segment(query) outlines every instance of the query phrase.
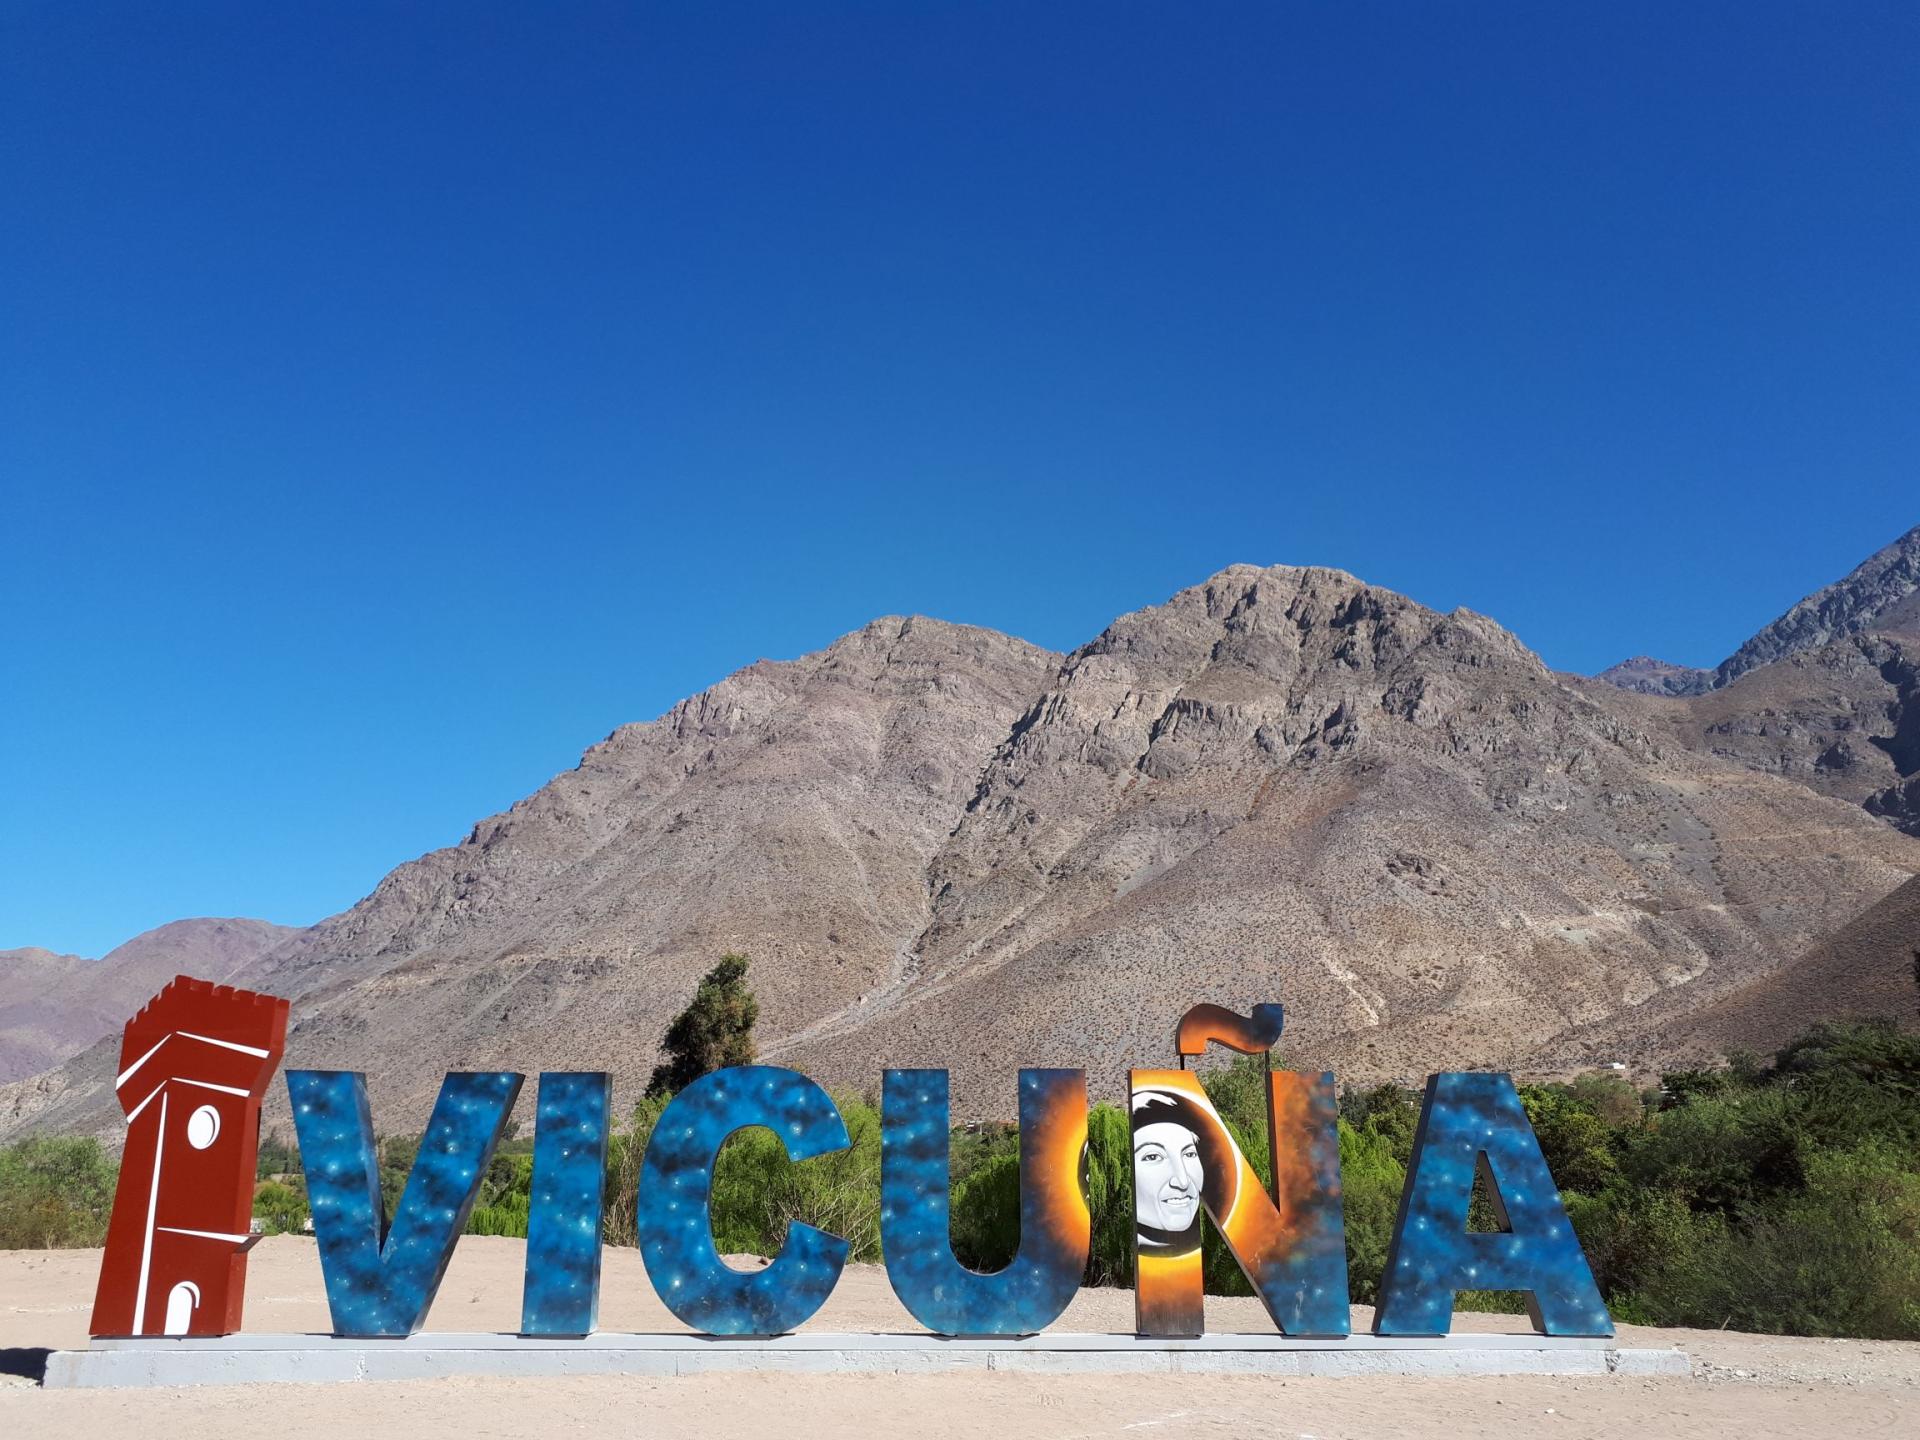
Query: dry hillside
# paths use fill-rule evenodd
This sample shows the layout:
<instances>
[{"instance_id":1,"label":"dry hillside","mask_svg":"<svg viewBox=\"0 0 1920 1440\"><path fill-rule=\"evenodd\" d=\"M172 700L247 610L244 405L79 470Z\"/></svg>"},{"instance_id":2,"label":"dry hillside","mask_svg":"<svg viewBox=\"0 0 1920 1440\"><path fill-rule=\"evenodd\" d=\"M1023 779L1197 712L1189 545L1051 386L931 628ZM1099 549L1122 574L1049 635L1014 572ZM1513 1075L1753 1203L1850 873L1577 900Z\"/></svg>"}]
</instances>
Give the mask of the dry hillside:
<instances>
[{"instance_id":1,"label":"dry hillside","mask_svg":"<svg viewBox=\"0 0 1920 1440\"><path fill-rule=\"evenodd\" d=\"M399 867L351 910L287 939L234 978L295 999L291 1062L367 1070L383 1128L417 1127L445 1069L608 1067L630 1096L655 1062L655 1041L704 968L728 948L753 957L764 1054L841 1085L871 1088L884 1064L948 1065L961 1112L1007 1113L1017 1064L1085 1064L1100 1094L1115 1094L1129 1063L1165 1061L1174 1018L1194 1000L1289 1005L1288 1051L1360 1079L1483 1064L1550 1073L1618 1059L1651 1066L1768 986L1789 995L1821 943L1920 873L1920 842L1867 809L1905 779L1906 650L1877 632L1825 633L1703 696L1643 694L1554 672L1490 618L1440 613L1331 569L1235 566L1161 604L1128 615L1065 658L992 632L921 619L877 621L813 656L751 666L649 723L622 727L566 774L450 847ZM0 1136L29 1127L114 1129L108 1046L0 1092Z\"/></svg>"},{"instance_id":2,"label":"dry hillside","mask_svg":"<svg viewBox=\"0 0 1920 1440\"><path fill-rule=\"evenodd\" d=\"M298 931L254 919L208 919L179 920L147 931L94 961L35 949L0 951L0 1082L30 1076L75 1055L105 1035L116 1034L129 1016L178 972L218 981L229 978Z\"/></svg>"}]
</instances>

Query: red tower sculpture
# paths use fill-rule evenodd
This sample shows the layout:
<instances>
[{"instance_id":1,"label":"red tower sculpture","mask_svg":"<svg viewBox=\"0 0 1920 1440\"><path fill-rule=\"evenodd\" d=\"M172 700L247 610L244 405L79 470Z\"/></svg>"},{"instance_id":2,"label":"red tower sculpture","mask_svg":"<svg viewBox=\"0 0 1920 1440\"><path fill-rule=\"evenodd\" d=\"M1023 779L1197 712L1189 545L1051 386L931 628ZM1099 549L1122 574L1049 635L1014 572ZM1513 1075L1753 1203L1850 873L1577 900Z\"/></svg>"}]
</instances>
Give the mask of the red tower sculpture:
<instances>
[{"instance_id":1,"label":"red tower sculpture","mask_svg":"<svg viewBox=\"0 0 1920 1440\"><path fill-rule=\"evenodd\" d=\"M125 1027L115 1091L128 1117L128 1132L90 1328L93 1336L223 1335L240 1329L247 1252L256 1238L249 1233L262 1101L284 1049L290 1004L285 1000L179 975L155 996Z\"/></svg>"}]
</instances>

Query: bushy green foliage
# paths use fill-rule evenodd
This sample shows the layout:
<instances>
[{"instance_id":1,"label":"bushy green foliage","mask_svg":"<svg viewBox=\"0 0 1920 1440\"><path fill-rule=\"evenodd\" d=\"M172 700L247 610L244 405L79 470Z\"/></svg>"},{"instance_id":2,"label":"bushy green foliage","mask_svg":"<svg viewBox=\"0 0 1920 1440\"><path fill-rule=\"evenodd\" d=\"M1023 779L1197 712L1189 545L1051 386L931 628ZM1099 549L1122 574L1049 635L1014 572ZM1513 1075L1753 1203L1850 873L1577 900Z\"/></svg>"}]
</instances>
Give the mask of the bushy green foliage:
<instances>
[{"instance_id":1,"label":"bushy green foliage","mask_svg":"<svg viewBox=\"0 0 1920 1440\"><path fill-rule=\"evenodd\" d=\"M1264 1183L1271 1184L1272 1175L1266 1096L1267 1056L1237 1056L1226 1066L1201 1073L1201 1083L1234 1139ZM1216 1228L1209 1224L1203 1231L1203 1274L1206 1291L1211 1294L1248 1296L1255 1293Z\"/></svg>"},{"instance_id":2,"label":"bushy green foliage","mask_svg":"<svg viewBox=\"0 0 1920 1440\"><path fill-rule=\"evenodd\" d=\"M636 1212L640 1166L654 1127L670 1100L668 1095L652 1095L641 1100L624 1126L616 1129L609 1139L607 1179L603 1202L603 1233L606 1243L631 1247L637 1245Z\"/></svg>"},{"instance_id":3,"label":"bushy green foliage","mask_svg":"<svg viewBox=\"0 0 1920 1440\"><path fill-rule=\"evenodd\" d=\"M303 1168L297 1142L276 1127L263 1133L260 1139L256 1165L256 1179L263 1180L302 1174Z\"/></svg>"},{"instance_id":4,"label":"bushy green foliage","mask_svg":"<svg viewBox=\"0 0 1920 1440\"><path fill-rule=\"evenodd\" d=\"M1568 1086L1526 1086L1521 1098L1546 1162L1560 1188L1588 1194L1599 1193L1616 1183L1620 1174L1620 1154L1614 1143L1618 1127L1602 1115L1592 1101ZM1622 1123L1638 1127L1642 1111L1637 1101Z\"/></svg>"},{"instance_id":5,"label":"bushy green foliage","mask_svg":"<svg viewBox=\"0 0 1920 1440\"><path fill-rule=\"evenodd\" d=\"M1339 1129L1343 1205L1351 1300L1364 1304L1375 1304L1405 1181L1405 1165L1397 1153L1397 1118L1377 1127L1369 1118L1356 1127L1343 1117ZM1410 1146L1411 1127L1404 1132Z\"/></svg>"},{"instance_id":6,"label":"bushy green foliage","mask_svg":"<svg viewBox=\"0 0 1920 1440\"><path fill-rule=\"evenodd\" d=\"M1127 1287L1133 1284L1134 1206L1132 1196L1132 1149L1130 1121L1127 1112L1109 1104L1091 1106L1088 1119L1088 1145L1083 1168L1091 1217L1091 1239L1086 1281L1087 1285Z\"/></svg>"},{"instance_id":7,"label":"bushy green foliage","mask_svg":"<svg viewBox=\"0 0 1920 1440\"><path fill-rule=\"evenodd\" d=\"M306 1197L302 1189L283 1181L269 1180L259 1184L254 1191L252 1214L260 1223L263 1232L270 1235L302 1232L309 1212Z\"/></svg>"},{"instance_id":8,"label":"bushy green foliage","mask_svg":"<svg viewBox=\"0 0 1920 1440\"><path fill-rule=\"evenodd\" d=\"M529 1149L517 1148L511 1152L496 1151L490 1162L467 1222L466 1233L524 1238L527 1233L531 1202L532 1156Z\"/></svg>"},{"instance_id":9,"label":"bushy green foliage","mask_svg":"<svg viewBox=\"0 0 1920 1440\"><path fill-rule=\"evenodd\" d=\"M388 1136L376 1138L376 1156L384 1216L389 1220L396 1212L421 1143L421 1137Z\"/></svg>"},{"instance_id":10,"label":"bushy green foliage","mask_svg":"<svg viewBox=\"0 0 1920 1440\"><path fill-rule=\"evenodd\" d=\"M1671 1231L1636 1257L1632 1309L1667 1324L1812 1335L1920 1339L1920 1179L1913 1158L1881 1143L1850 1150L1822 1152L1809 1157L1807 1188L1734 1217L1718 1212L1689 1212L1666 1201L1662 1218Z\"/></svg>"},{"instance_id":11,"label":"bushy green foliage","mask_svg":"<svg viewBox=\"0 0 1920 1440\"><path fill-rule=\"evenodd\" d=\"M1020 1149L1017 1125L988 1123L956 1126L950 1134L949 1159L951 1241L957 1259L965 1266L984 1271L999 1268L1018 1249L1020 1216Z\"/></svg>"},{"instance_id":12,"label":"bushy green foliage","mask_svg":"<svg viewBox=\"0 0 1920 1440\"><path fill-rule=\"evenodd\" d=\"M1419 1094L1387 1082L1363 1091L1350 1089L1343 1093L1340 1100L1340 1117L1355 1131L1369 1131L1387 1145L1389 1153L1404 1165L1411 1151L1419 1113Z\"/></svg>"},{"instance_id":13,"label":"bushy green foliage","mask_svg":"<svg viewBox=\"0 0 1920 1440\"><path fill-rule=\"evenodd\" d=\"M1899 1030L1890 1019L1847 1024L1827 1022L1817 1025L1778 1052L1772 1077L1792 1083L1867 1082L1888 1095L1920 1100L1920 1036ZM1911 1123L1920 1128L1920 1116Z\"/></svg>"},{"instance_id":14,"label":"bushy green foliage","mask_svg":"<svg viewBox=\"0 0 1920 1440\"><path fill-rule=\"evenodd\" d=\"M757 1000L744 982L749 963L746 956L729 952L702 979L690 1004L671 1023L661 1044L665 1057L650 1078L646 1093L657 1096L679 1091L702 1076L720 1068L751 1063L756 1053L751 1031L757 1019Z\"/></svg>"},{"instance_id":15,"label":"bushy green foliage","mask_svg":"<svg viewBox=\"0 0 1920 1440\"><path fill-rule=\"evenodd\" d=\"M721 1253L777 1254L791 1221L802 1221L848 1240L850 1259L876 1262L880 1257L879 1228L880 1125L877 1110L862 1099L835 1097L849 1135L849 1147L799 1163L788 1160L782 1140L761 1126L737 1132L725 1142L715 1163L711 1200L712 1230Z\"/></svg>"},{"instance_id":16,"label":"bushy green foliage","mask_svg":"<svg viewBox=\"0 0 1920 1440\"><path fill-rule=\"evenodd\" d=\"M117 1163L91 1138L30 1138L0 1150L0 1249L28 1249L96 1246L103 1242L117 1178Z\"/></svg>"},{"instance_id":17,"label":"bushy green foliage","mask_svg":"<svg viewBox=\"0 0 1920 1440\"><path fill-rule=\"evenodd\" d=\"M1920 1339L1920 1038L1883 1021L1820 1024L1782 1049L1770 1069L1741 1059L1720 1071L1687 1071L1663 1078L1661 1107L1642 1124L1613 1131L1618 1176L1593 1194L1568 1193L1569 1212L1609 1302L1622 1318L1782 1333Z\"/></svg>"}]
</instances>

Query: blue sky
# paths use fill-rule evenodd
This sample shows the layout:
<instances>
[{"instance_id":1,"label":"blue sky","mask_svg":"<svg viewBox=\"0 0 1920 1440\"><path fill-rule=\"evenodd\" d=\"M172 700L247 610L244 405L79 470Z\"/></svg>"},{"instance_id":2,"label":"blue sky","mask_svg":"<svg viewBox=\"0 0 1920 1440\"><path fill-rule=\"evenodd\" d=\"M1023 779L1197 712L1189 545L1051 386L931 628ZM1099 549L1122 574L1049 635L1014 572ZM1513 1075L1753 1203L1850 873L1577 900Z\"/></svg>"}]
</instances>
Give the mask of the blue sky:
<instances>
[{"instance_id":1,"label":"blue sky","mask_svg":"<svg viewBox=\"0 0 1920 1440\"><path fill-rule=\"evenodd\" d=\"M1432 605L1491 613L1558 667L1589 672L1636 651L1710 665L1793 601L1920 521L1920 17L1905 4L1314 5L80 6L14 2L0 10L0 312L0 942L97 954L150 925L202 913L312 922L571 765L585 746L752 661L807 652L880 613L915 612L996 627L1062 649L1234 561L1335 564Z\"/></svg>"}]
</instances>

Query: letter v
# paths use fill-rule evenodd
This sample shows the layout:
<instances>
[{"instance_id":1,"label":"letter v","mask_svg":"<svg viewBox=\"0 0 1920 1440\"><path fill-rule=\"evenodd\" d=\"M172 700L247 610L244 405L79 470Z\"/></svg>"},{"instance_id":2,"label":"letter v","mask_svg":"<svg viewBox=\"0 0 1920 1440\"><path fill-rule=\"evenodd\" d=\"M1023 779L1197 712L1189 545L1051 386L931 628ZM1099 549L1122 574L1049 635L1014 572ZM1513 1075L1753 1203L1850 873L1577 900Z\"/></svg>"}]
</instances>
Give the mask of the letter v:
<instances>
[{"instance_id":1,"label":"letter v","mask_svg":"<svg viewBox=\"0 0 1920 1440\"><path fill-rule=\"evenodd\" d=\"M287 1078L313 1222L335 1334L344 1337L406 1336L417 1330L427 1314L524 1078L512 1072L458 1072L447 1074L391 1224L382 1241L383 1207L374 1135L364 1076L356 1072L288 1070Z\"/></svg>"}]
</instances>

